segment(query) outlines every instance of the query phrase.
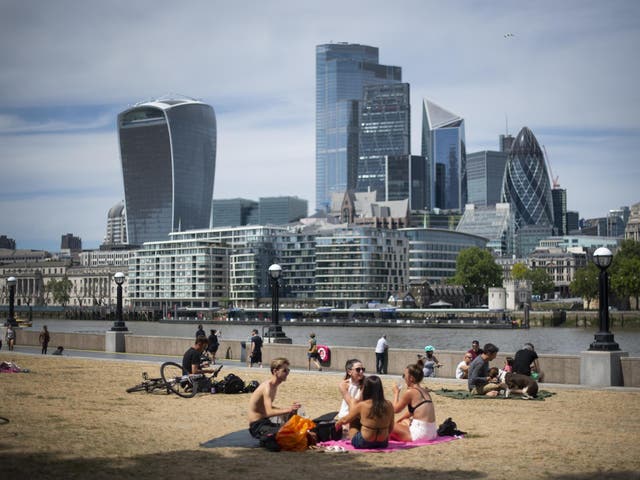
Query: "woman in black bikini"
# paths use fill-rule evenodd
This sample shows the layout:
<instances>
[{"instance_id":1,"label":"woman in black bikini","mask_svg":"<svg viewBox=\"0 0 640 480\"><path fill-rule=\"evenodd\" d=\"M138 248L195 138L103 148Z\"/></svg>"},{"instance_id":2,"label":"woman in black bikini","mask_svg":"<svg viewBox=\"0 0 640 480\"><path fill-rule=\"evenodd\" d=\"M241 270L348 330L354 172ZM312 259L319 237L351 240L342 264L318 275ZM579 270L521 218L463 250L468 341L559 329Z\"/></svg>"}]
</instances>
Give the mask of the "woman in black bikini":
<instances>
[{"instance_id":1,"label":"woman in black bikini","mask_svg":"<svg viewBox=\"0 0 640 480\"><path fill-rule=\"evenodd\" d=\"M358 449L387 448L390 434L394 427L394 415L392 403L384 399L384 393L381 380L378 376L373 375L365 378L362 394L362 401L358 403L352 408L347 416L336 422L336 428L341 428L342 424L351 422L357 418L360 418L360 428L351 439L352 445Z\"/></svg>"},{"instance_id":2,"label":"woman in black bikini","mask_svg":"<svg viewBox=\"0 0 640 480\"><path fill-rule=\"evenodd\" d=\"M399 413L406 407L407 411L395 424L391 438L403 441L432 440L437 437L437 427L435 421L435 410L428 390L420 385L424 377L422 368L415 363L406 367L403 376L407 387L404 393L400 396L400 389L396 383L393 387L394 399L393 405L395 413Z\"/></svg>"}]
</instances>

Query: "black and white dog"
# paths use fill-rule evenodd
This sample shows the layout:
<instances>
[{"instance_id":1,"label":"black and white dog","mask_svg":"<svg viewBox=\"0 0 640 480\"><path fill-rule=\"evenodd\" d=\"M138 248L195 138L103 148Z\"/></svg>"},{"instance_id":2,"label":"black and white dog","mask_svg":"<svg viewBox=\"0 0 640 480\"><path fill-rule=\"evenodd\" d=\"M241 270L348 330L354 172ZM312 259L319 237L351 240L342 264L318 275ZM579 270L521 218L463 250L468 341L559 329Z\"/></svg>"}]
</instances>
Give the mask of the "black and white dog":
<instances>
[{"instance_id":1,"label":"black and white dog","mask_svg":"<svg viewBox=\"0 0 640 480\"><path fill-rule=\"evenodd\" d=\"M511 389L522 393L523 398L533 398L537 397L539 387L537 382L529 376L510 372L501 371L500 376L500 381L506 386L505 397L509 397L511 393Z\"/></svg>"}]
</instances>

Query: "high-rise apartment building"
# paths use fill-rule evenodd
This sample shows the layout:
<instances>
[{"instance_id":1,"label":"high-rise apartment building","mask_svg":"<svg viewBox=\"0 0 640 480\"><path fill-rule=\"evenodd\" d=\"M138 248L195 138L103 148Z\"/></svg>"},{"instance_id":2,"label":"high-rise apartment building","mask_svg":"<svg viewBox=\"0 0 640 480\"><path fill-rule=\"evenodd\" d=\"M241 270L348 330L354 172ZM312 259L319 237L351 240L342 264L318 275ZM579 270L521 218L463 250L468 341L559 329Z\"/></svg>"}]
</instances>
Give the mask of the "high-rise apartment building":
<instances>
[{"instance_id":1,"label":"high-rise apartment building","mask_svg":"<svg viewBox=\"0 0 640 480\"><path fill-rule=\"evenodd\" d=\"M213 108L201 102L184 98L163 98L150 102L139 104L118 114L118 127L124 186L128 242L140 246L143 242L165 240L170 232L191 229L208 228L210 223L215 169L216 145L216 120Z\"/></svg>"},{"instance_id":2,"label":"high-rise apartment building","mask_svg":"<svg viewBox=\"0 0 640 480\"><path fill-rule=\"evenodd\" d=\"M495 205L501 201L501 191L507 158L507 153L503 152L489 151L481 151L467 154L466 165L467 177L467 192L468 198L467 203L479 206L491 206Z\"/></svg>"},{"instance_id":3,"label":"high-rise apartment building","mask_svg":"<svg viewBox=\"0 0 640 480\"><path fill-rule=\"evenodd\" d=\"M523 127L517 136L508 156L502 191L502 202L511 203L514 210L517 228L528 225L547 226L554 227L553 205L549 177L542 151L532 131L528 127Z\"/></svg>"},{"instance_id":4,"label":"high-rise apartment building","mask_svg":"<svg viewBox=\"0 0 640 480\"><path fill-rule=\"evenodd\" d=\"M355 189L357 177L357 165L359 157L360 111L365 85L396 83L401 82L401 67L378 64L378 48L363 45L344 43L318 45L316 49L316 210L326 210L330 205L332 193Z\"/></svg>"},{"instance_id":5,"label":"high-rise apartment building","mask_svg":"<svg viewBox=\"0 0 640 480\"><path fill-rule=\"evenodd\" d=\"M467 202L466 157L464 119L429 100L424 98L423 105L422 148L422 155L428 159L429 165L431 192L429 208L462 209ZM444 178L443 183L438 186L437 165L442 165ZM441 192L443 199L438 198L437 192Z\"/></svg>"},{"instance_id":6,"label":"high-rise apartment building","mask_svg":"<svg viewBox=\"0 0 640 480\"><path fill-rule=\"evenodd\" d=\"M360 130L359 159L357 167L357 176L356 191L374 191L378 192L377 201L385 200L383 192L387 177L385 156L406 156L410 154L410 109L409 84L404 83L397 84L365 85L360 117Z\"/></svg>"},{"instance_id":7,"label":"high-rise apartment building","mask_svg":"<svg viewBox=\"0 0 640 480\"><path fill-rule=\"evenodd\" d=\"M568 235L567 222L567 198L566 189L556 188L552 188L551 192L553 205L553 216L554 220L555 234L559 236Z\"/></svg>"}]
</instances>

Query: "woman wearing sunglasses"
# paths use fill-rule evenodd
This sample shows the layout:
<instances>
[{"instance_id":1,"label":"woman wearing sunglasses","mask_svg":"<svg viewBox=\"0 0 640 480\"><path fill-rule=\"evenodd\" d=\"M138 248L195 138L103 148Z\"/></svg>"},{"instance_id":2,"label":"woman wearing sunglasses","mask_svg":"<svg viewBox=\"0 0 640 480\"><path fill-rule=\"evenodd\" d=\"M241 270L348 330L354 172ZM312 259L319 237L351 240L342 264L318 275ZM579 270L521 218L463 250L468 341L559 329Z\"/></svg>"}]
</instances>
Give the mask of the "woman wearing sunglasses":
<instances>
[{"instance_id":1,"label":"woman wearing sunglasses","mask_svg":"<svg viewBox=\"0 0 640 480\"><path fill-rule=\"evenodd\" d=\"M365 377L365 369L361 361L357 359L349 359L345 365L345 377L338 386L342 397L341 409L335 419L339 420L347 416L352 411L356 404L360 402L362 398L362 390ZM349 431L349 438L359 430L359 420L357 419L350 425L346 424Z\"/></svg>"}]
</instances>

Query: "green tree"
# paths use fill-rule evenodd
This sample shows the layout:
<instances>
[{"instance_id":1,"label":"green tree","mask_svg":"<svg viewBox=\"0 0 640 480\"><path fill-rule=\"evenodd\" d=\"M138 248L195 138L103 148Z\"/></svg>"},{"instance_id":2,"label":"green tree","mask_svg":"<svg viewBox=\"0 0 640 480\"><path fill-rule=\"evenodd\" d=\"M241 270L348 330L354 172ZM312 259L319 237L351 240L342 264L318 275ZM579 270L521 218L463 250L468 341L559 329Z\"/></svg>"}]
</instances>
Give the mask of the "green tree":
<instances>
[{"instance_id":1,"label":"green tree","mask_svg":"<svg viewBox=\"0 0 640 480\"><path fill-rule=\"evenodd\" d=\"M590 308L591 301L598 297L599 291L599 268L590 262L587 266L576 270L574 278L569 287L572 294L581 297L587 301L587 308Z\"/></svg>"},{"instance_id":2,"label":"green tree","mask_svg":"<svg viewBox=\"0 0 640 480\"><path fill-rule=\"evenodd\" d=\"M457 259L455 276L451 278L451 283L463 286L466 292L474 296L477 304L486 295L489 287L501 286L502 282L502 270L495 262L491 254L486 250L476 247L472 247L461 251Z\"/></svg>"},{"instance_id":3,"label":"green tree","mask_svg":"<svg viewBox=\"0 0 640 480\"><path fill-rule=\"evenodd\" d=\"M532 282L532 294L542 296L546 294L553 293L555 286L553 280L545 268L534 268L526 272L525 278Z\"/></svg>"},{"instance_id":4,"label":"green tree","mask_svg":"<svg viewBox=\"0 0 640 480\"><path fill-rule=\"evenodd\" d=\"M610 279L612 289L619 297L627 299L631 297L635 298L636 310L638 310L638 300L640 296L640 258L634 257L627 257L616 260L616 267L612 272Z\"/></svg>"},{"instance_id":5,"label":"green tree","mask_svg":"<svg viewBox=\"0 0 640 480\"><path fill-rule=\"evenodd\" d=\"M59 280L52 279L46 284L46 289L51 295L54 303L60 303L64 308L70 299L70 295L73 284L66 276Z\"/></svg>"},{"instance_id":6,"label":"green tree","mask_svg":"<svg viewBox=\"0 0 640 480\"><path fill-rule=\"evenodd\" d=\"M518 263L514 264L511 271L511 275L514 280L523 280L527 278L527 275L529 271L529 269L527 265L523 263Z\"/></svg>"}]
</instances>

